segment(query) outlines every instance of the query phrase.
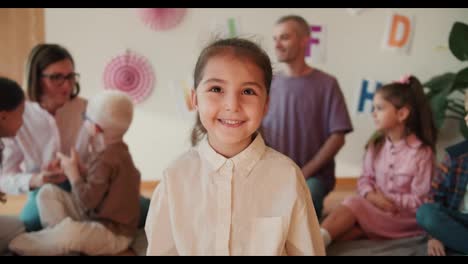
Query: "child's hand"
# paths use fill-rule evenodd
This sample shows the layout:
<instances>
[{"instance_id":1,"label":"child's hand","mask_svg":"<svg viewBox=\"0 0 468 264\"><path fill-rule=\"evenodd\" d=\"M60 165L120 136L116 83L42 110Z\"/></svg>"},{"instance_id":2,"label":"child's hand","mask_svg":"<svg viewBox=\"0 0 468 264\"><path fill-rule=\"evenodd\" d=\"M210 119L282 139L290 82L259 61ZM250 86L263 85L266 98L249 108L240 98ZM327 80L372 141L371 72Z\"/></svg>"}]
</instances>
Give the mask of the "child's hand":
<instances>
[{"instance_id":1,"label":"child's hand","mask_svg":"<svg viewBox=\"0 0 468 264\"><path fill-rule=\"evenodd\" d=\"M71 149L70 156L70 157L67 156L60 152L57 153L57 157L60 161L60 165L63 169L66 176L70 181L72 183L76 182L81 179L79 168L79 160L78 155L74 149Z\"/></svg>"},{"instance_id":2,"label":"child's hand","mask_svg":"<svg viewBox=\"0 0 468 264\"><path fill-rule=\"evenodd\" d=\"M378 193L378 194L382 196L390 206L387 206L388 212L390 212L394 214L398 214L399 213L399 209L398 208L393 201L386 196L385 195L378 187L376 190Z\"/></svg>"},{"instance_id":3,"label":"child's hand","mask_svg":"<svg viewBox=\"0 0 468 264\"><path fill-rule=\"evenodd\" d=\"M70 152L72 153L71 155L75 157L76 163L78 164L79 174L81 175L85 175L87 171L85 164L83 164L78 153L77 152L73 147Z\"/></svg>"},{"instance_id":4,"label":"child's hand","mask_svg":"<svg viewBox=\"0 0 468 264\"><path fill-rule=\"evenodd\" d=\"M78 167L80 175L86 174L87 169L81 161L79 155L74 148L71 148L70 153L70 159L72 156L77 158L74 158L74 163L78 164ZM51 169L49 168L60 168L60 159L56 158L58 159L54 160L48 164L47 169L48 167L50 171Z\"/></svg>"},{"instance_id":5,"label":"child's hand","mask_svg":"<svg viewBox=\"0 0 468 264\"><path fill-rule=\"evenodd\" d=\"M46 165L43 169L43 170L50 171L56 171L61 169L60 164L60 160L58 159L54 159L56 160L53 160Z\"/></svg>"},{"instance_id":6,"label":"child's hand","mask_svg":"<svg viewBox=\"0 0 468 264\"><path fill-rule=\"evenodd\" d=\"M35 174L31 177L30 182L29 184L31 189L33 189L38 188L47 183L60 183L66 180L66 177L61 169L56 169L51 171L47 170L44 170L39 173Z\"/></svg>"},{"instance_id":7,"label":"child's hand","mask_svg":"<svg viewBox=\"0 0 468 264\"><path fill-rule=\"evenodd\" d=\"M397 214L398 210L394 203L386 197L385 196L378 188L377 190L370 192L366 195L366 199L378 208L386 212L390 212L393 214Z\"/></svg>"},{"instance_id":8,"label":"child's hand","mask_svg":"<svg viewBox=\"0 0 468 264\"><path fill-rule=\"evenodd\" d=\"M431 256L445 256L445 249L443 244L438 240L434 238L430 238L428 241L428 255Z\"/></svg>"}]
</instances>

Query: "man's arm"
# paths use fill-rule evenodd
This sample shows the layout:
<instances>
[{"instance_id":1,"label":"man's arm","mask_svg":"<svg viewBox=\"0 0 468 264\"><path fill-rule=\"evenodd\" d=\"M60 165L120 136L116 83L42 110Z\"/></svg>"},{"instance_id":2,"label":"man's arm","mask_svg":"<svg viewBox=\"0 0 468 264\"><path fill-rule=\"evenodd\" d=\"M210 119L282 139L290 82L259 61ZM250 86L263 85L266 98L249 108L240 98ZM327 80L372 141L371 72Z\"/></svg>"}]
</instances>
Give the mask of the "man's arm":
<instances>
[{"instance_id":1,"label":"man's arm","mask_svg":"<svg viewBox=\"0 0 468 264\"><path fill-rule=\"evenodd\" d=\"M345 132L336 132L331 134L315 156L308 162L302 167L302 171L306 179L312 176L318 171L326 164L332 160L343 146L344 146L345 142Z\"/></svg>"}]
</instances>

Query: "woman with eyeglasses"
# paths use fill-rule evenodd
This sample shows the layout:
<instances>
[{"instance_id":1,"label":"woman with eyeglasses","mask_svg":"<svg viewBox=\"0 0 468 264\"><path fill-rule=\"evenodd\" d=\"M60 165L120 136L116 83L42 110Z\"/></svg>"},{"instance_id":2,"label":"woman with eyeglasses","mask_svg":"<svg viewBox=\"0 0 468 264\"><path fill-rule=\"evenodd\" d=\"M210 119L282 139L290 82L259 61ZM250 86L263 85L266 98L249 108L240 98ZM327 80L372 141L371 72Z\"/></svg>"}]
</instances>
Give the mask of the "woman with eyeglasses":
<instances>
[{"instance_id":1,"label":"woman with eyeglasses","mask_svg":"<svg viewBox=\"0 0 468 264\"><path fill-rule=\"evenodd\" d=\"M46 183L55 183L65 190L70 191L70 185L63 173L57 173L58 163L55 159L57 152L68 153L72 147L82 149L86 141L80 141L81 133L85 133L82 114L86 108L87 101L78 96L80 91L79 75L75 70L75 62L67 49L57 44L38 44L30 51L25 71L25 82L28 99L26 103L24 117L24 124L18 133L16 137L6 140L3 161L3 170L0 176L0 183L4 191L11 194L19 194L29 192L28 200L20 215L20 219L24 222L27 231L36 231L42 228L36 201L36 195L40 187ZM142 211L139 227L143 227L149 205L149 199L140 196L140 203Z\"/></svg>"}]
</instances>

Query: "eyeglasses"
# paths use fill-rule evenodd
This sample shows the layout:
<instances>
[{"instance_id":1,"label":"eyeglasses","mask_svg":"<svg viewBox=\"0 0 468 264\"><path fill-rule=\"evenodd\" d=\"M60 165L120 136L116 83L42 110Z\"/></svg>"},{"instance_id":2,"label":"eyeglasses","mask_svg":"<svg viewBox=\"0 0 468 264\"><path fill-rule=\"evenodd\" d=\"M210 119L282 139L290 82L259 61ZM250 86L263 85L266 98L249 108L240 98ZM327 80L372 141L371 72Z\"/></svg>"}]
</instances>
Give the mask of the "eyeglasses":
<instances>
[{"instance_id":1,"label":"eyeglasses","mask_svg":"<svg viewBox=\"0 0 468 264\"><path fill-rule=\"evenodd\" d=\"M104 131L100 125L93 121L90 117L86 115L86 112L82 112L82 116L83 120L88 121L96 126L96 127L98 131L98 132L103 133Z\"/></svg>"},{"instance_id":2,"label":"eyeglasses","mask_svg":"<svg viewBox=\"0 0 468 264\"><path fill-rule=\"evenodd\" d=\"M42 74L41 77L46 78L48 78L53 84L59 86L61 85L66 81L64 80L68 80L74 84L77 82L78 82L80 76L78 73L72 72L67 75L59 74L60 73L52 74Z\"/></svg>"}]
</instances>

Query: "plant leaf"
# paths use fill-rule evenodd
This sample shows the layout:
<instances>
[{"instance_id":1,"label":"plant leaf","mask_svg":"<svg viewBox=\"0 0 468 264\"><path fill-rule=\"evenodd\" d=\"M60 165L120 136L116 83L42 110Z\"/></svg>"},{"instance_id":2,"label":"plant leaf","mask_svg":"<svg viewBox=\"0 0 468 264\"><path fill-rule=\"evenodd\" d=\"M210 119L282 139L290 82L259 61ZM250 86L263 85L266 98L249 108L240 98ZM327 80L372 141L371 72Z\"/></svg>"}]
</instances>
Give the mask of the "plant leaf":
<instances>
[{"instance_id":1,"label":"plant leaf","mask_svg":"<svg viewBox=\"0 0 468 264\"><path fill-rule=\"evenodd\" d=\"M445 115L448 104L447 98L445 94L443 93L430 98L430 103L433 114L434 121L438 130L441 128L445 119Z\"/></svg>"},{"instance_id":2,"label":"plant leaf","mask_svg":"<svg viewBox=\"0 0 468 264\"><path fill-rule=\"evenodd\" d=\"M466 68L461 70L456 74L453 86L452 88L453 90L458 89L463 90L468 88L468 67ZM468 43L467 44L468 46Z\"/></svg>"},{"instance_id":3,"label":"plant leaf","mask_svg":"<svg viewBox=\"0 0 468 264\"><path fill-rule=\"evenodd\" d=\"M452 90L453 84L455 80L456 74L454 73L444 73L444 74L436 76L430 79L430 80L423 84L424 87L428 87L430 91L431 92L438 93L444 91L446 91L447 94Z\"/></svg>"},{"instance_id":4,"label":"plant leaf","mask_svg":"<svg viewBox=\"0 0 468 264\"><path fill-rule=\"evenodd\" d=\"M461 61L464 61L468 60L468 25L461 22L455 22L453 26L452 27L449 37L449 47L453 55Z\"/></svg>"}]
</instances>

